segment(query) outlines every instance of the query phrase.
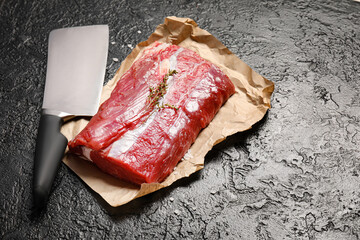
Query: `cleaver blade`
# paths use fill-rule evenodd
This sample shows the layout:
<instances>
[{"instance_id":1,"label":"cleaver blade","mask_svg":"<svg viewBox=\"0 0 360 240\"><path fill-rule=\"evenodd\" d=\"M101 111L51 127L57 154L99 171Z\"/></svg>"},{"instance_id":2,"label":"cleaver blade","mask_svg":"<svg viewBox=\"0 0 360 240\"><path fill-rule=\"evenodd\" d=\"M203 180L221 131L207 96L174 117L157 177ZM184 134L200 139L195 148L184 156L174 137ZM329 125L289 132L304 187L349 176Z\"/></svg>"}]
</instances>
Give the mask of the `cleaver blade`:
<instances>
[{"instance_id":1,"label":"cleaver blade","mask_svg":"<svg viewBox=\"0 0 360 240\"><path fill-rule=\"evenodd\" d=\"M95 114L99 106L101 92L104 80L108 52L109 30L108 25L94 25L90 26L74 27L52 30L49 35L47 67L46 79L42 109L36 143L34 163L33 190L33 201L35 210L40 210L45 206L55 177L68 142L66 138L60 133L60 129L63 123L63 119L72 116L91 116Z\"/></svg>"}]
</instances>

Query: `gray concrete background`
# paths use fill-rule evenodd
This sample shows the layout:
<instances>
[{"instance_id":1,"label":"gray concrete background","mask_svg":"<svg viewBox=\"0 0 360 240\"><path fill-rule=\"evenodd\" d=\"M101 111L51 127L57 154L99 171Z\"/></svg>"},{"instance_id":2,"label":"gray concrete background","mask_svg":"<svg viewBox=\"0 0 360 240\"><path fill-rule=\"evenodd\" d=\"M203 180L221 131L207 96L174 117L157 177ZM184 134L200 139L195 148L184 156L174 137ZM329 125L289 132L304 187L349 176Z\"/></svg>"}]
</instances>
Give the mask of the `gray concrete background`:
<instances>
[{"instance_id":1,"label":"gray concrete background","mask_svg":"<svg viewBox=\"0 0 360 240\"><path fill-rule=\"evenodd\" d=\"M284 1L280 0L226 1L87 1L83 0L71 1L21 1L1 0L0 5L0 135L0 238L7 239L271 239L359 239L360 235L360 84L360 3L349 0L338 1L316 0ZM234 136L214 148L207 156L203 170L164 189L117 208L110 207L65 166L61 166L46 211L39 216L31 216L31 190L33 155L45 81L48 32L55 28L93 24L108 24L110 28L110 44L106 76L106 81L110 80L122 61L136 44L146 39L159 23L171 15L193 18L203 28L213 34L238 56L258 72L276 84L272 100L272 108L260 123L251 130Z\"/></svg>"}]
</instances>

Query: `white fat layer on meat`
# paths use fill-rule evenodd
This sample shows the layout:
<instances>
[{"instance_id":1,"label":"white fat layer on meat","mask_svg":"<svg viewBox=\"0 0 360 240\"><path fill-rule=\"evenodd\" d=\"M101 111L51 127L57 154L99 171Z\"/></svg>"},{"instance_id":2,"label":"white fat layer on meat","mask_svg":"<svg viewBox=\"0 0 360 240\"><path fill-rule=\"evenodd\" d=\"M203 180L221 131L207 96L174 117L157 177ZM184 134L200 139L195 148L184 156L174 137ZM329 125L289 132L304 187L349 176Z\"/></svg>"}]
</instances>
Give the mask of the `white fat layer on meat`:
<instances>
[{"instance_id":1,"label":"white fat layer on meat","mask_svg":"<svg viewBox=\"0 0 360 240\"><path fill-rule=\"evenodd\" d=\"M91 151L93 150L84 146L82 146L81 149L82 149L82 153L83 157L87 160L92 161L91 157L90 156Z\"/></svg>"},{"instance_id":2,"label":"white fat layer on meat","mask_svg":"<svg viewBox=\"0 0 360 240\"><path fill-rule=\"evenodd\" d=\"M155 62L153 67L154 68L149 71L147 71L144 77L144 79L147 83L148 81L149 76L155 74L155 69L157 69L159 64L157 63L159 62Z\"/></svg>"},{"instance_id":3,"label":"white fat layer on meat","mask_svg":"<svg viewBox=\"0 0 360 240\"><path fill-rule=\"evenodd\" d=\"M137 139L145 130L151 123L154 119L156 115L155 113L152 113L145 123L141 125L137 128L133 130L128 131L119 139L113 143L111 149L109 153L109 157L118 155L116 154L123 153L129 150L131 146L135 143Z\"/></svg>"},{"instance_id":4,"label":"white fat layer on meat","mask_svg":"<svg viewBox=\"0 0 360 240\"><path fill-rule=\"evenodd\" d=\"M191 100L185 105L185 108L190 112L195 112L199 110L199 106L198 101L200 99L205 99L210 97L212 93L216 93L218 90L216 86L211 82L213 81L206 81L208 82L203 82L201 86L202 86L202 91L197 90L195 89L190 95ZM212 79L213 79L214 76L212 74L208 73L208 77ZM220 81L220 80L217 76L216 80L219 79L218 81Z\"/></svg>"},{"instance_id":5,"label":"white fat layer on meat","mask_svg":"<svg viewBox=\"0 0 360 240\"><path fill-rule=\"evenodd\" d=\"M138 138L154 120L157 114L156 112L152 112L149 118L145 122L135 129L128 131L119 139L113 143L109 153L109 157L114 157L129 150L131 148ZM177 55L185 49L181 48L180 48L170 57L169 62L170 66L170 70L176 70L177 60ZM170 76L167 81L168 87L169 89L172 85L173 81L173 77L171 76ZM162 105L167 94L167 93L159 100L159 105ZM153 111L157 111L156 109Z\"/></svg>"},{"instance_id":6,"label":"white fat layer on meat","mask_svg":"<svg viewBox=\"0 0 360 240\"><path fill-rule=\"evenodd\" d=\"M169 62L169 70L176 70L177 60L177 58L180 52L181 53L184 49L182 48L180 48L170 57ZM173 80L174 77L173 76L169 76L168 80L167 81L168 88L169 90L172 86L174 81ZM166 98L167 92L162 99L162 100ZM169 92L169 91L170 90L166 91Z\"/></svg>"},{"instance_id":7,"label":"white fat layer on meat","mask_svg":"<svg viewBox=\"0 0 360 240\"><path fill-rule=\"evenodd\" d=\"M179 54L180 53L184 50L183 48L179 48L170 58L169 60L170 62L170 69L172 70L176 69L177 62L177 58Z\"/></svg>"},{"instance_id":8,"label":"white fat layer on meat","mask_svg":"<svg viewBox=\"0 0 360 240\"><path fill-rule=\"evenodd\" d=\"M195 112L199 109L199 105L197 101L193 100L195 101L190 101L185 105L187 106L185 106L188 111L191 112Z\"/></svg>"}]
</instances>

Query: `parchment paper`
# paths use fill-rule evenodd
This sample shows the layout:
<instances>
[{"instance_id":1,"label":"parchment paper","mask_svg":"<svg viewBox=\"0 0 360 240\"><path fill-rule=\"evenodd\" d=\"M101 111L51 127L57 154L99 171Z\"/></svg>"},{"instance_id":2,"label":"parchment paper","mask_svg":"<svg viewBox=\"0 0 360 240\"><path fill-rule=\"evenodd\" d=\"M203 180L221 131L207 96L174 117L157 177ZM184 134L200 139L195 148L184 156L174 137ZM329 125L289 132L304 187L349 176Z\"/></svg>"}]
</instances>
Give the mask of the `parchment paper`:
<instances>
[{"instance_id":1,"label":"parchment paper","mask_svg":"<svg viewBox=\"0 0 360 240\"><path fill-rule=\"evenodd\" d=\"M137 186L124 182L104 173L91 163L66 152L63 162L69 167L91 188L100 195L112 206L120 206L134 199L170 185L177 180L188 176L204 167L204 158L214 145L222 141L228 136L248 129L262 118L270 107L270 98L274 88L274 84L254 71L246 64L225 47L224 45L208 32L198 27L191 18L166 17L164 24L159 25L146 41L139 43L122 63L112 80L103 88L101 103L106 100L119 79L130 67L133 62L144 48L155 41L172 43L196 51L199 55L220 67L229 77L236 87L236 92L219 111L208 127L202 130L195 142L190 148L191 158L180 161L174 172L161 183L144 184ZM88 121L84 119L71 120L62 126L61 132L70 140L84 128Z\"/></svg>"}]
</instances>

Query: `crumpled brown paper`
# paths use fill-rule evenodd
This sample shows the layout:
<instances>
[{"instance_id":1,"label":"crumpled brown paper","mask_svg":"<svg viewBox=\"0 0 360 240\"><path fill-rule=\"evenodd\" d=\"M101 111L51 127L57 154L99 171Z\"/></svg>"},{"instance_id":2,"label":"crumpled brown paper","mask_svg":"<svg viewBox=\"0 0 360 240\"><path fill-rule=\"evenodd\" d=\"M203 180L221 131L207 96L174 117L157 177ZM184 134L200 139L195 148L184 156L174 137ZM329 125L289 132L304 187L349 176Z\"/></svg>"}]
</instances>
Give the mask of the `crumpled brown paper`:
<instances>
[{"instance_id":1,"label":"crumpled brown paper","mask_svg":"<svg viewBox=\"0 0 360 240\"><path fill-rule=\"evenodd\" d=\"M270 107L270 98L274 88L274 84L254 71L246 64L236 56L211 34L197 26L193 20L188 18L166 17L164 24L159 25L146 41L139 43L122 63L114 77L103 89L101 100L103 103L109 96L119 78L127 71L143 49L155 41L172 43L196 51L199 55L220 67L229 77L236 87L236 92L219 111L207 128L203 129L190 149L191 158L182 160L171 175L161 183L144 184L137 186L124 182L102 172L95 165L66 152L63 162L69 167L91 188L100 195L112 206L120 206L134 199L168 186L180 178L186 177L204 167L204 158L214 145L222 141L228 136L248 129L262 118ZM70 140L84 128L88 121L84 119L68 121L60 131Z\"/></svg>"}]
</instances>

